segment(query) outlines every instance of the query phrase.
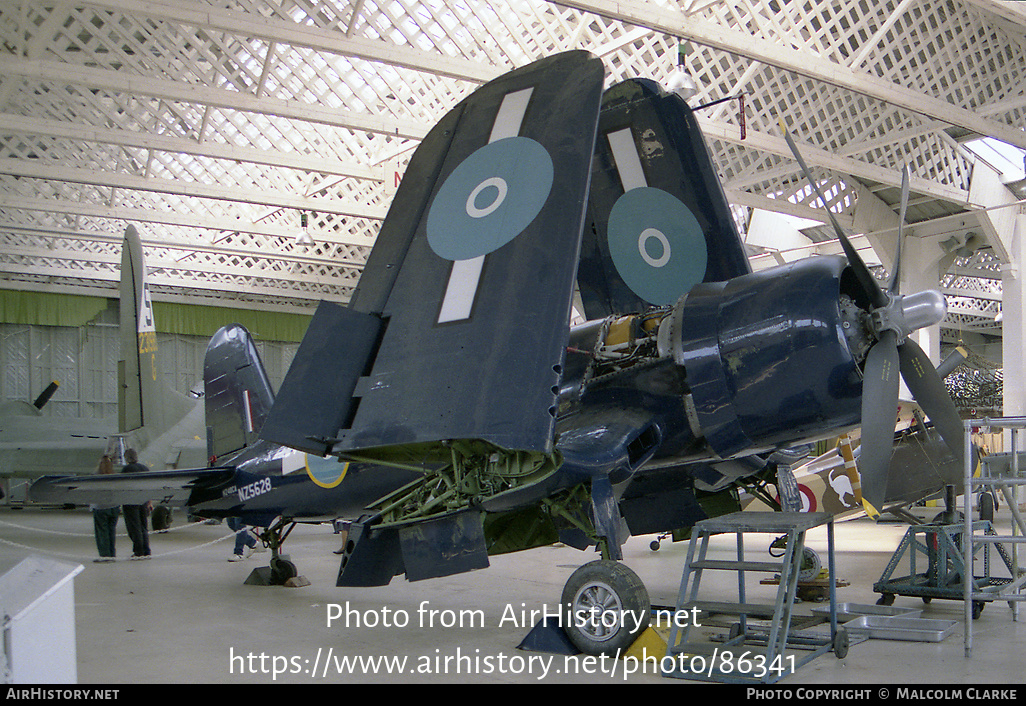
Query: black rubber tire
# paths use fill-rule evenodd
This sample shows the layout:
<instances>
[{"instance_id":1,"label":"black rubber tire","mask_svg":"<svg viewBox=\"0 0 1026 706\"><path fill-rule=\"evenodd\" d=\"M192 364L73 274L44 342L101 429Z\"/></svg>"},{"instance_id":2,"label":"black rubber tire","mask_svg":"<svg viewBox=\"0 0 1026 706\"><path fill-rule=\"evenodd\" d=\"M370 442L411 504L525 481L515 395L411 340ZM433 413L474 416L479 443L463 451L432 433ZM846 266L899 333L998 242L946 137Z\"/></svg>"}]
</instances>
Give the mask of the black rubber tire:
<instances>
[{"instance_id":1,"label":"black rubber tire","mask_svg":"<svg viewBox=\"0 0 1026 706\"><path fill-rule=\"evenodd\" d=\"M152 530L156 532L167 530L172 525L173 515L171 508L165 505L158 505L154 507L150 518Z\"/></svg>"},{"instance_id":2,"label":"black rubber tire","mask_svg":"<svg viewBox=\"0 0 1026 706\"><path fill-rule=\"evenodd\" d=\"M564 632L573 644L586 655L615 655L629 647L650 622L651 605L647 590L637 574L617 561L597 560L580 567L570 576L563 589L561 600Z\"/></svg>"},{"instance_id":3,"label":"black rubber tire","mask_svg":"<svg viewBox=\"0 0 1026 706\"><path fill-rule=\"evenodd\" d=\"M877 600L876 605L889 606L893 605L895 598L894 594L887 594L885 593Z\"/></svg>"},{"instance_id":4,"label":"black rubber tire","mask_svg":"<svg viewBox=\"0 0 1026 706\"><path fill-rule=\"evenodd\" d=\"M270 563L271 573L271 583L274 585L284 585L287 580L298 576L298 571L296 566L291 561L283 559L272 559Z\"/></svg>"},{"instance_id":5,"label":"black rubber tire","mask_svg":"<svg viewBox=\"0 0 1026 706\"><path fill-rule=\"evenodd\" d=\"M979 519L986 521L993 522L996 505L995 497L990 492L985 492L980 495L979 502Z\"/></svg>"}]
</instances>

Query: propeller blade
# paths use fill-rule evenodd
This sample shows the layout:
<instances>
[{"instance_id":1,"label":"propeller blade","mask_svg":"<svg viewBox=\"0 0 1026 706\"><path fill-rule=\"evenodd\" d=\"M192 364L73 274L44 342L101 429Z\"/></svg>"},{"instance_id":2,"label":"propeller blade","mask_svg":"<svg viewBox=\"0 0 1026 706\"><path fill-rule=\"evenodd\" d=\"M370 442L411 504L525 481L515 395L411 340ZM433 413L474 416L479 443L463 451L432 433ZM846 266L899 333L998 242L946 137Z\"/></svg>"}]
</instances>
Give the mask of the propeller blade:
<instances>
[{"instance_id":1,"label":"propeller blade","mask_svg":"<svg viewBox=\"0 0 1026 706\"><path fill-rule=\"evenodd\" d=\"M956 459L963 459L964 454L963 423L942 379L925 353L913 340L908 339L899 347L900 367L901 373L910 392L937 429Z\"/></svg>"},{"instance_id":2,"label":"propeller blade","mask_svg":"<svg viewBox=\"0 0 1026 706\"><path fill-rule=\"evenodd\" d=\"M899 294L900 287L901 257L903 241L903 233L909 196L909 171L906 163L903 168L902 175L901 196L896 253L889 286L888 291L891 295L895 295Z\"/></svg>"},{"instance_id":3,"label":"propeller blade","mask_svg":"<svg viewBox=\"0 0 1026 706\"><path fill-rule=\"evenodd\" d=\"M32 404L38 409L42 409L50 399L59 387L59 383L56 381L52 381L36 399Z\"/></svg>"},{"instance_id":4,"label":"propeller blade","mask_svg":"<svg viewBox=\"0 0 1026 706\"><path fill-rule=\"evenodd\" d=\"M811 173L792 138L785 128L781 119L781 127L786 141L794 156L800 165L804 175L818 197L822 202L844 252L857 279L868 296L874 307L881 307L887 305L889 299L844 233L834 215L827 206L827 202L816 183L812 178Z\"/></svg>"},{"instance_id":5,"label":"propeller blade","mask_svg":"<svg viewBox=\"0 0 1026 706\"><path fill-rule=\"evenodd\" d=\"M896 332L887 329L868 353L864 369L862 403L862 448L859 466L863 498L878 511L882 508L887 492L888 475L894 442L895 422L897 415L899 379L899 361Z\"/></svg>"}]
</instances>

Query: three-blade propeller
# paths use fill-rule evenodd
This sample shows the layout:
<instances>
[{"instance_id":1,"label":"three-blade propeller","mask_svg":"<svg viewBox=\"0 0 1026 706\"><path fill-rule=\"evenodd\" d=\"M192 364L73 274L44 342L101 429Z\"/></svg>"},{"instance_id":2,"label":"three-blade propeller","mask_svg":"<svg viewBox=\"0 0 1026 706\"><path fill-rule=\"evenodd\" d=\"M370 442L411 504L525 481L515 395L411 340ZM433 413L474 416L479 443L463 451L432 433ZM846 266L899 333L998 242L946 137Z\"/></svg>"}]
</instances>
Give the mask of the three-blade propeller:
<instances>
[{"instance_id":1,"label":"three-blade propeller","mask_svg":"<svg viewBox=\"0 0 1026 706\"><path fill-rule=\"evenodd\" d=\"M963 459L962 422L941 378L925 353L908 335L917 329L938 323L947 311L943 296L934 289L910 295L900 295L900 273L903 230L909 194L909 179L907 165L903 170L897 250L889 284L885 291L869 270L839 225L790 135L781 125L787 143L816 194L824 206L854 275L869 303L867 324L875 340L868 352L863 369L862 423L862 450L859 464L863 498L871 515L882 509L887 497L888 475L893 446L900 374L912 395L932 421L956 459Z\"/></svg>"}]
</instances>

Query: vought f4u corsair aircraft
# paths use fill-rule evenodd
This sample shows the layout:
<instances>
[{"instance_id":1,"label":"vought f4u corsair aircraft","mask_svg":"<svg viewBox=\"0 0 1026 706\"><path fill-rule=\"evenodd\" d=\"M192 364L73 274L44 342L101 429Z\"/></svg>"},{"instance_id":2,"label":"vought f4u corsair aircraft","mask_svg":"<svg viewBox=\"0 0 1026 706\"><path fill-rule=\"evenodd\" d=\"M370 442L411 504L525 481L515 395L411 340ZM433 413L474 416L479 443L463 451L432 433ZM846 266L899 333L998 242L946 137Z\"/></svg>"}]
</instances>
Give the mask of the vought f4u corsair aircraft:
<instances>
[{"instance_id":1,"label":"vought f4u corsair aircraft","mask_svg":"<svg viewBox=\"0 0 1026 706\"><path fill-rule=\"evenodd\" d=\"M939 292L900 295L896 283L881 288L841 231L845 256L821 256L753 274L696 121L685 102L649 80L628 80L603 91L603 63L577 50L540 60L487 83L444 116L414 153L349 307L321 303L281 388L262 421L249 414L248 434L261 436L242 452L292 458L290 449L306 453L308 473L290 474L281 460L271 475L243 473L245 464L224 463L217 484L193 476L191 507L268 521L270 513L301 521L322 496L319 512L354 518L338 575L338 586L382 586L401 573L413 581L484 568L490 556L561 541L579 548L598 547L603 557L571 575L561 601L571 612L590 607L595 597L648 616L648 597L638 578L618 561L627 536L686 529L702 518L738 510L738 483L773 483L786 449L863 425L862 493L875 510L886 508L899 371L956 458L962 453L959 417L931 363L908 334L942 319L946 307ZM584 652L610 651L627 644L648 621L646 617L606 632L599 621L565 629ZM589 322L570 329L571 304L577 291ZM208 376L207 425L213 427L211 384ZM946 479L934 477L923 494L942 488ZM316 482L324 463L336 465Z\"/></svg>"}]
</instances>

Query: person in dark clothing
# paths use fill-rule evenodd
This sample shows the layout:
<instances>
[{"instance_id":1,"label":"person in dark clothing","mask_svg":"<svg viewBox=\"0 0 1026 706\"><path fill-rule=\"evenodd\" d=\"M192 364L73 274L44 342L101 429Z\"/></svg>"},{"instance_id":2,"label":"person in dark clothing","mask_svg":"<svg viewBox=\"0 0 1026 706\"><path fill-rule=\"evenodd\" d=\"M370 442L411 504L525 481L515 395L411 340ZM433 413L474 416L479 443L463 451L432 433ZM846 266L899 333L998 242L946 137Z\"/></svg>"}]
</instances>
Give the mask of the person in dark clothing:
<instances>
[{"instance_id":1,"label":"person in dark clothing","mask_svg":"<svg viewBox=\"0 0 1026 706\"><path fill-rule=\"evenodd\" d=\"M91 507L94 520L94 533L100 559L93 560L97 563L115 562L116 525L120 512L120 506L108 504L93 504ZM109 454L104 454L101 458L98 468L98 474L109 474L114 472L113 462Z\"/></svg>"},{"instance_id":2,"label":"person in dark clothing","mask_svg":"<svg viewBox=\"0 0 1026 706\"><path fill-rule=\"evenodd\" d=\"M150 552L147 524L147 518L150 507L150 502L143 505L126 505L122 507L127 530L133 544L133 559L140 559L149 558ZM133 449L126 449L125 454L126 465L122 469L122 473L148 472L149 468L138 461L137 452Z\"/></svg>"}]
</instances>

